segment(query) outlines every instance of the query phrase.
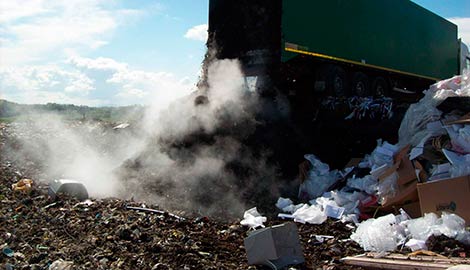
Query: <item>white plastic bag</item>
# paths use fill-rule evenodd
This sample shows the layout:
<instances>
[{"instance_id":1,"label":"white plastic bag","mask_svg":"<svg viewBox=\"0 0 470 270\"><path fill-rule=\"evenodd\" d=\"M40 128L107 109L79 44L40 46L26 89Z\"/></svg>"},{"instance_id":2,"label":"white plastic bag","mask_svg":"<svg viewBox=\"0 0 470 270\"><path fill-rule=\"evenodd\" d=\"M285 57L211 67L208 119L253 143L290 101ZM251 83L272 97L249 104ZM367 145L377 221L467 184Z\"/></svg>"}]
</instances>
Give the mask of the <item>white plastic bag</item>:
<instances>
[{"instance_id":1,"label":"white plastic bag","mask_svg":"<svg viewBox=\"0 0 470 270\"><path fill-rule=\"evenodd\" d=\"M309 170L307 178L300 186L299 193L299 197L305 199L312 199L316 198L320 196L339 179L340 175L337 170L330 171L328 165L322 162L313 155L309 154L304 156L311 164L312 168Z\"/></svg>"},{"instance_id":2,"label":"white plastic bag","mask_svg":"<svg viewBox=\"0 0 470 270\"><path fill-rule=\"evenodd\" d=\"M256 207L255 207L248 210L244 212L244 219L239 223L242 225L250 227L251 229L255 229L259 227L266 227L262 224L267 221L266 217L260 215Z\"/></svg>"},{"instance_id":3,"label":"white plastic bag","mask_svg":"<svg viewBox=\"0 0 470 270\"><path fill-rule=\"evenodd\" d=\"M317 224L322 224L325 220L326 222L327 217L319 205L305 205L299 209L295 212L293 214L295 223L296 222L304 223Z\"/></svg>"},{"instance_id":4,"label":"white plastic bag","mask_svg":"<svg viewBox=\"0 0 470 270\"><path fill-rule=\"evenodd\" d=\"M364 250L369 251L382 252L387 251L391 251L395 250L397 246L400 241L396 227L396 218L393 214L389 214L389 215L377 218L377 219L372 218L360 223L358 227L355 232L351 235L351 239L358 243Z\"/></svg>"}]
</instances>

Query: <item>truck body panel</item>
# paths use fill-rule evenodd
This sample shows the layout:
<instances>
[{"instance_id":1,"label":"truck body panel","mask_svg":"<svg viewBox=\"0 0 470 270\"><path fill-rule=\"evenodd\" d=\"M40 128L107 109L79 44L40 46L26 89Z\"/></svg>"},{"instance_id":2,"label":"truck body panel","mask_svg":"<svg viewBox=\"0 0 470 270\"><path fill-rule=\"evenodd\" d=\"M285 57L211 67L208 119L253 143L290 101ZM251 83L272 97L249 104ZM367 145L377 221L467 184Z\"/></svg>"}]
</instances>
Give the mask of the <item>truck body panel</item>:
<instances>
[{"instance_id":1,"label":"truck body panel","mask_svg":"<svg viewBox=\"0 0 470 270\"><path fill-rule=\"evenodd\" d=\"M299 53L328 58L334 61L341 61L405 74L435 80L451 77L459 73L459 45L457 37L457 26L441 17L408 0L356 0L352 1L338 0L317 1L303 0L283 0L282 25L282 62L288 61Z\"/></svg>"}]
</instances>

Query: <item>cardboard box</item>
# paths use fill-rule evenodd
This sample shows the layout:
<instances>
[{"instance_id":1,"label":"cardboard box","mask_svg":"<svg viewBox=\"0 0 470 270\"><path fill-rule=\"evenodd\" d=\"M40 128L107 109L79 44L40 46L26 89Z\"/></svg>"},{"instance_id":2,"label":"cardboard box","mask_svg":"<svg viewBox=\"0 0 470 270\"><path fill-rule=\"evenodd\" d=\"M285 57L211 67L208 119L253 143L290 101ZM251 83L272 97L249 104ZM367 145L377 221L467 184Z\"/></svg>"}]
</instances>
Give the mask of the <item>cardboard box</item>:
<instances>
[{"instance_id":1,"label":"cardboard box","mask_svg":"<svg viewBox=\"0 0 470 270\"><path fill-rule=\"evenodd\" d=\"M396 209L401 208L403 205L415 202L419 201L418 200L418 194L417 189L416 182L411 182L413 183L409 183L406 185L397 187L399 188L399 189L396 196L392 198L388 198L382 206L383 211L390 211L395 208Z\"/></svg>"},{"instance_id":2,"label":"cardboard box","mask_svg":"<svg viewBox=\"0 0 470 270\"><path fill-rule=\"evenodd\" d=\"M422 214L432 212L439 214L443 212L454 213L466 220L466 224L470 226L470 176L457 177L459 178L446 179L433 182L418 184L418 193L420 202L420 206Z\"/></svg>"}]
</instances>

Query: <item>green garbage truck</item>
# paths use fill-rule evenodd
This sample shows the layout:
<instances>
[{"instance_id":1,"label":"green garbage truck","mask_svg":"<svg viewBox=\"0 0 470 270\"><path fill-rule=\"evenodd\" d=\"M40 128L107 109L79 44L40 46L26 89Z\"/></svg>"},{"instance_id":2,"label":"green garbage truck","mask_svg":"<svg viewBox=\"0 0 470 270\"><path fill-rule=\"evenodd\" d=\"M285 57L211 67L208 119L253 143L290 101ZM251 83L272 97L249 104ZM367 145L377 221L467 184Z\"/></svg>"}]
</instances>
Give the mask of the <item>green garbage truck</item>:
<instances>
[{"instance_id":1,"label":"green garbage truck","mask_svg":"<svg viewBox=\"0 0 470 270\"><path fill-rule=\"evenodd\" d=\"M340 168L352 157L360 157L374 149L376 140L380 138L396 144L398 138L397 131L408 105L419 100L423 91L438 80L448 78L461 73L464 68L469 68L470 62L468 49L458 38L456 25L409 0L209 0L208 54L205 61L209 62L213 59L239 59L243 71L247 79L264 100L259 106L263 114L258 118L267 123L263 132L267 134L282 134L282 144L266 140L266 144L271 147L292 143L279 151L278 160L289 153L294 163L300 160L303 153L315 153L323 161ZM275 114L285 117L288 128L278 131L283 124L272 120ZM292 163L282 167L291 168Z\"/></svg>"},{"instance_id":2,"label":"green garbage truck","mask_svg":"<svg viewBox=\"0 0 470 270\"><path fill-rule=\"evenodd\" d=\"M334 96L388 96L419 93L435 82L461 73L464 68L469 68L470 62L468 48L457 38L457 26L409 0L225 0L209 0L209 35L208 46L215 49L217 58L240 58L244 73L249 77L263 78L263 82L273 83L291 94L300 95L307 93L324 94Z\"/></svg>"}]
</instances>

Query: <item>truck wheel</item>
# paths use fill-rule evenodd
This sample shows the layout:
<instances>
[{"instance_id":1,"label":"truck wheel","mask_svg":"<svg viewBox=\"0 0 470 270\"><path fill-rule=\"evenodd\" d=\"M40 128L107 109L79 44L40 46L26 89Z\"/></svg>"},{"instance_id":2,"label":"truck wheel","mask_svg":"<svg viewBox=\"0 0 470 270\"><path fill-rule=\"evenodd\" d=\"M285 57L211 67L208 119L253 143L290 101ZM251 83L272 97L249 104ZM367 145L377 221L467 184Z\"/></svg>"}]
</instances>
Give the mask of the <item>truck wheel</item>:
<instances>
[{"instance_id":1,"label":"truck wheel","mask_svg":"<svg viewBox=\"0 0 470 270\"><path fill-rule=\"evenodd\" d=\"M342 96L348 96L348 82L346 73L344 69L338 66L332 66L328 69L327 78L327 85L326 85L328 93L333 96L341 97Z\"/></svg>"},{"instance_id":2,"label":"truck wheel","mask_svg":"<svg viewBox=\"0 0 470 270\"><path fill-rule=\"evenodd\" d=\"M372 88L373 94L379 97L386 96L389 94L389 86L386 80L382 77L376 77L374 80Z\"/></svg>"},{"instance_id":3,"label":"truck wheel","mask_svg":"<svg viewBox=\"0 0 470 270\"><path fill-rule=\"evenodd\" d=\"M370 95L370 90L369 79L367 75L361 72L356 72L353 77L352 90L353 95L355 95L361 97L365 97Z\"/></svg>"}]
</instances>

